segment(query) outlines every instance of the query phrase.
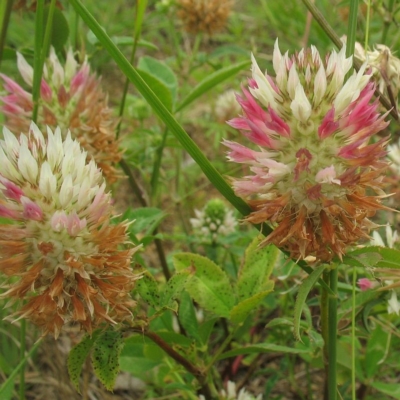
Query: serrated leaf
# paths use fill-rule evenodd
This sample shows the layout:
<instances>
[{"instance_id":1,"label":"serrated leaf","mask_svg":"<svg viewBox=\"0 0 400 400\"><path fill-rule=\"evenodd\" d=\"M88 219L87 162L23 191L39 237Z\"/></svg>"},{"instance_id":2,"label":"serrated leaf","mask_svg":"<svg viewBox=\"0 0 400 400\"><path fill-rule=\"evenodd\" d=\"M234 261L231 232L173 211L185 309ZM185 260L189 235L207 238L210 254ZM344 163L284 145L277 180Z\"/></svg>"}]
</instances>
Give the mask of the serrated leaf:
<instances>
[{"instance_id":1,"label":"serrated leaf","mask_svg":"<svg viewBox=\"0 0 400 400\"><path fill-rule=\"evenodd\" d=\"M202 342L198 332L199 331L199 327L191 297L189 295L185 290L181 294L178 315L179 320L182 326L188 335L194 339L198 342Z\"/></svg>"},{"instance_id":2,"label":"serrated leaf","mask_svg":"<svg viewBox=\"0 0 400 400\"><path fill-rule=\"evenodd\" d=\"M260 292L253 296L242 301L238 305L234 306L230 313L230 319L232 323L237 324L241 323L249 316L252 311L255 311L262 302L267 295L273 290L274 285L274 281L269 281L269 288L264 287L264 291Z\"/></svg>"},{"instance_id":3,"label":"serrated leaf","mask_svg":"<svg viewBox=\"0 0 400 400\"><path fill-rule=\"evenodd\" d=\"M83 365L88 355L91 350L98 335L100 331L94 331L91 337L88 335L84 336L80 343L74 346L71 350L68 357L67 364L68 371L71 381L78 392L80 393L79 380L81 373Z\"/></svg>"},{"instance_id":4,"label":"serrated leaf","mask_svg":"<svg viewBox=\"0 0 400 400\"><path fill-rule=\"evenodd\" d=\"M179 272L187 267L191 275L186 283L186 289L190 295L201 307L222 317L229 318L229 314L235 303L235 298L227 275L222 269L210 260L205 257L190 253L182 253L173 255L173 262L175 267Z\"/></svg>"},{"instance_id":5,"label":"serrated leaf","mask_svg":"<svg viewBox=\"0 0 400 400\"><path fill-rule=\"evenodd\" d=\"M386 247L376 246L369 246L349 252L347 255L358 260L369 260L366 266L370 267L385 268L393 268L400 269L400 251L396 249ZM364 265L367 263L364 261Z\"/></svg>"},{"instance_id":6,"label":"serrated leaf","mask_svg":"<svg viewBox=\"0 0 400 400\"><path fill-rule=\"evenodd\" d=\"M218 361L219 360L243 354L262 353L276 352L278 353L301 354L308 354L311 352L307 349L300 349L292 347L282 346L271 343L261 343L261 344L243 347L228 351L222 354L218 357Z\"/></svg>"},{"instance_id":7,"label":"serrated leaf","mask_svg":"<svg viewBox=\"0 0 400 400\"><path fill-rule=\"evenodd\" d=\"M171 94L172 101L174 102L175 100L177 88L177 79L174 73L166 63L149 56L144 56L139 59L138 68L140 71L144 71L161 81L169 90Z\"/></svg>"},{"instance_id":8,"label":"serrated leaf","mask_svg":"<svg viewBox=\"0 0 400 400\"><path fill-rule=\"evenodd\" d=\"M101 333L96 339L93 347L92 356L92 362L95 373L98 378L110 392L114 387L116 378L119 371L119 357L124 344L122 333L111 328L106 331Z\"/></svg>"},{"instance_id":9,"label":"serrated leaf","mask_svg":"<svg viewBox=\"0 0 400 400\"><path fill-rule=\"evenodd\" d=\"M219 70L213 73L208 76L203 80L180 102L175 111L176 112L181 110L209 90L213 88L218 84L231 77L235 75L240 71L250 66L250 62L246 61L245 62L241 62Z\"/></svg>"},{"instance_id":10,"label":"serrated leaf","mask_svg":"<svg viewBox=\"0 0 400 400\"><path fill-rule=\"evenodd\" d=\"M245 260L243 265L239 272L239 277L237 283L237 291L239 302L256 295L261 291L268 290L263 287L268 281L279 255L279 251L277 247L271 245L263 247L259 247L259 245L264 238L263 236L257 236L252 242L245 251Z\"/></svg>"},{"instance_id":11,"label":"serrated leaf","mask_svg":"<svg viewBox=\"0 0 400 400\"><path fill-rule=\"evenodd\" d=\"M160 307L167 307L167 308L171 307L173 302L180 297L181 294L185 287L185 285L189 277L189 272L182 271L182 272L173 275L169 281L165 285L160 295Z\"/></svg>"},{"instance_id":12,"label":"serrated leaf","mask_svg":"<svg viewBox=\"0 0 400 400\"><path fill-rule=\"evenodd\" d=\"M327 264L322 264L317 268L304 280L299 288L298 293L295 304L294 313L294 335L296 339L301 341L300 334L300 324L301 316L303 311L303 307L310 291L318 280L323 272L327 268Z\"/></svg>"},{"instance_id":13,"label":"serrated leaf","mask_svg":"<svg viewBox=\"0 0 400 400\"><path fill-rule=\"evenodd\" d=\"M140 296L150 305L155 308L159 308L159 299L160 297L158 291L158 284L154 277L153 277L151 273L145 270L141 270L142 276L136 283L136 288Z\"/></svg>"}]
</instances>

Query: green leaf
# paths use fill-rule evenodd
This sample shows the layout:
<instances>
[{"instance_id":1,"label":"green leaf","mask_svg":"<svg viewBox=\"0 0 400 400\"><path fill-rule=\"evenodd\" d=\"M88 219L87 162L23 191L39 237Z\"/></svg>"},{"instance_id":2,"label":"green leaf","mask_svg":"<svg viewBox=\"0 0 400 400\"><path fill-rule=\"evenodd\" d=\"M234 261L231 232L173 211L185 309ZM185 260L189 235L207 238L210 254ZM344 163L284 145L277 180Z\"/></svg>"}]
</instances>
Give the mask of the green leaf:
<instances>
[{"instance_id":1,"label":"green leaf","mask_svg":"<svg viewBox=\"0 0 400 400\"><path fill-rule=\"evenodd\" d=\"M290 347L278 345L271 343L261 343L261 344L238 348L224 353L218 357L218 361L219 360L243 354L262 353L276 352L278 353L301 354L307 354L311 352L307 349L301 349Z\"/></svg>"},{"instance_id":2,"label":"green leaf","mask_svg":"<svg viewBox=\"0 0 400 400\"><path fill-rule=\"evenodd\" d=\"M153 75L145 71L137 69L137 71L141 78L145 81L148 86L157 96L166 108L170 111L172 110L173 102L173 97L171 92L169 88L159 79Z\"/></svg>"},{"instance_id":3,"label":"green leaf","mask_svg":"<svg viewBox=\"0 0 400 400\"><path fill-rule=\"evenodd\" d=\"M177 79L174 73L167 64L152 57L148 56L144 56L139 59L138 65L138 70L146 72L156 78L164 84L170 91L173 102L175 101L177 88Z\"/></svg>"},{"instance_id":4,"label":"green leaf","mask_svg":"<svg viewBox=\"0 0 400 400\"><path fill-rule=\"evenodd\" d=\"M261 304L264 299L273 289L274 285L274 281L269 281L268 283L271 289L260 292L253 296L242 301L238 304L231 310L230 317L231 322L235 324L240 324L249 316L251 312L256 310L259 305Z\"/></svg>"},{"instance_id":5,"label":"green leaf","mask_svg":"<svg viewBox=\"0 0 400 400\"><path fill-rule=\"evenodd\" d=\"M251 66L249 61L244 61L219 70L213 73L208 76L203 80L192 90L190 94L183 99L177 106L175 111L177 112L181 110L206 92L225 80L235 75L240 71Z\"/></svg>"},{"instance_id":6,"label":"green leaf","mask_svg":"<svg viewBox=\"0 0 400 400\"><path fill-rule=\"evenodd\" d=\"M261 247L259 246L264 237L261 235L255 238L245 251L245 261L239 273L239 277L237 283L237 291L239 302L257 295L260 291L273 290L271 289L266 289L264 285L269 285L269 278L279 256L279 252L278 248L272 245Z\"/></svg>"},{"instance_id":7,"label":"green leaf","mask_svg":"<svg viewBox=\"0 0 400 400\"><path fill-rule=\"evenodd\" d=\"M113 389L117 375L119 372L119 359L120 353L124 344L122 333L111 328L100 334L95 341L92 353L92 362L95 373L98 378L109 391Z\"/></svg>"},{"instance_id":8,"label":"green leaf","mask_svg":"<svg viewBox=\"0 0 400 400\"><path fill-rule=\"evenodd\" d=\"M67 366L69 374L71 381L80 394L79 380L84 363L88 355L91 350L98 335L100 331L94 331L91 337L89 335L85 335L81 341L81 342L74 346L71 350L69 354L67 362Z\"/></svg>"},{"instance_id":9,"label":"green leaf","mask_svg":"<svg viewBox=\"0 0 400 400\"><path fill-rule=\"evenodd\" d=\"M185 271L181 272L173 275L169 281L165 285L163 289L160 294L160 306L170 308L173 304L180 296L185 287L185 285L189 277L189 272Z\"/></svg>"},{"instance_id":10,"label":"green leaf","mask_svg":"<svg viewBox=\"0 0 400 400\"><path fill-rule=\"evenodd\" d=\"M393 268L400 269L400 251L396 249L386 247L376 246L369 246L347 253L347 255L358 260L368 267L389 268Z\"/></svg>"},{"instance_id":11,"label":"green leaf","mask_svg":"<svg viewBox=\"0 0 400 400\"><path fill-rule=\"evenodd\" d=\"M400 400L400 385L397 383L392 383L375 382L371 383L371 386L380 392Z\"/></svg>"},{"instance_id":12,"label":"green leaf","mask_svg":"<svg viewBox=\"0 0 400 400\"><path fill-rule=\"evenodd\" d=\"M136 288L140 296L150 305L155 308L159 308L159 299L160 297L158 291L158 283L149 271L142 269L138 272L142 273L142 277L136 282Z\"/></svg>"},{"instance_id":13,"label":"green leaf","mask_svg":"<svg viewBox=\"0 0 400 400\"><path fill-rule=\"evenodd\" d=\"M150 235L160 223L167 215L165 212L157 208L149 207L139 208L134 209L130 208L127 209L121 218L122 221L127 220L132 221L136 221L128 226L129 234L135 236L143 231L145 236Z\"/></svg>"},{"instance_id":14,"label":"green leaf","mask_svg":"<svg viewBox=\"0 0 400 400\"><path fill-rule=\"evenodd\" d=\"M68 39L69 33L69 28L68 23L65 17L63 12L57 8L55 8L54 11L52 27L51 38L51 45L55 48L56 52L61 52ZM44 20L46 24L49 13L50 6L46 6L44 9Z\"/></svg>"},{"instance_id":15,"label":"green leaf","mask_svg":"<svg viewBox=\"0 0 400 400\"><path fill-rule=\"evenodd\" d=\"M222 269L210 260L197 254L187 253L181 253L173 255L173 262L176 270L180 271L187 268L191 275L186 284L186 289L190 295L201 307L222 317L229 318L229 314L235 303L235 298L227 275Z\"/></svg>"},{"instance_id":16,"label":"green leaf","mask_svg":"<svg viewBox=\"0 0 400 400\"><path fill-rule=\"evenodd\" d=\"M382 327L378 324L368 341L366 352L364 365L367 379L372 379L380 367L384 362L387 356L387 350L390 344L391 336L389 333L382 329Z\"/></svg>"},{"instance_id":17,"label":"green leaf","mask_svg":"<svg viewBox=\"0 0 400 400\"><path fill-rule=\"evenodd\" d=\"M322 264L317 268L304 280L299 288L298 294L296 300L294 311L294 335L296 339L301 341L300 332L300 324L301 316L303 311L303 307L310 291L314 286L317 281L323 272L327 268L327 264Z\"/></svg>"},{"instance_id":18,"label":"green leaf","mask_svg":"<svg viewBox=\"0 0 400 400\"><path fill-rule=\"evenodd\" d=\"M196 340L196 341L201 342L201 339L198 332L199 328L198 322L196 316L195 309L193 305L192 300L188 293L185 291L183 291L180 298L180 302L178 316L180 322L182 326L188 335Z\"/></svg>"}]
</instances>

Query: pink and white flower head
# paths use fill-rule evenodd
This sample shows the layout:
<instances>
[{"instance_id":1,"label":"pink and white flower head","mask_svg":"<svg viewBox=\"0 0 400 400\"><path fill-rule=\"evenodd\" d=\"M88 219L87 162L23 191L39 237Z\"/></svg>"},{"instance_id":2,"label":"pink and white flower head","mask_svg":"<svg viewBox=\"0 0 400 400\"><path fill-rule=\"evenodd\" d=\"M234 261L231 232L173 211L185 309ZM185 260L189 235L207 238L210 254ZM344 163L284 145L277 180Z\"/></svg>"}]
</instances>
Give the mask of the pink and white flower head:
<instances>
[{"instance_id":1,"label":"pink and white flower head","mask_svg":"<svg viewBox=\"0 0 400 400\"><path fill-rule=\"evenodd\" d=\"M88 153L89 159L94 159L102 171L108 183L116 182L119 175L114 165L120 161L122 154L118 148L119 143L116 139L115 134L116 120L108 106L107 96L101 88L99 80L90 72L90 68L86 60L80 66L75 60L72 49L68 50L64 67L60 62L53 48L44 66L43 74L40 91L38 125L44 131L48 125L53 129L60 126L63 136L69 129L72 137L77 139ZM27 132L32 118L33 105L31 92L24 90L21 86L5 75L0 74L4 82L3 87L6 93L0 100L4 103L0 108L6 119L6 126L14 132ZM27 62L21 54L17 53L17 63L19 71L26 85L31 89L33 80L33 69Z\"/></svg>"},{"instance_id":2,"label":"pink and white flower head","mask_svg":"<svg viewBox=\"0 0 400 400\"><path fill-rule=\"evenodd\" d=\"M0 225L0 272L11 278L6 291L0 297L14 299L25 299L25 304L17 314L28 319L57 337L64 324L72 320L89 332L95 327L105 323L114 323L132 319L131 308L135 305L129 294L137 278L130 268L131 258L136 249L127 245L126 224L122 223L111 225L110 220L113 214L110 196L105 190L105 180L93 160L87 163L86 154L68 132L63 140L59 127L53 132L48 128L46 138L33 122L27 135L21 134L18 139L5 127L3 131L4 140L0 140L0 216L13 219L15 224Z\"/></svg>"},{"instance_id":3,"label":"pink and white flower head","mask_svg":"<svg viewBox=\"0 0 400 400\"><path fill-rule=\"evenodd\" d=\"M240 131L255 145L251 148L226 140L225 145L230 148L228 159L235 162L249 164L251 173L247 176L233 181L235 193L247 200L254 211L245 219L253 223L269 223L276 229L265 239L264 244L272 243L288 250L293 258L297 259L312 256L318 260L329 261L336 255L341 258L346 246L368 236L368 232L375 225L367 219L373 216L378 209L385 208L379 203L385 194L382 190L382 172L388 166L385 160L387 139L376 137L370 143L370 138L389 124L379 114L377 101L371 102L374 91L374 84L364 64L359 72L354 72L345 82L345 77L352 67L352 59L345 56L345 47L338 52L334 51L323 60L314 45L290 57L287 52L282 56L276 40L273 56L273 66L276 74L275 78L262 73L252 55L252 74L248 89L243 89L243 95L237 97L243 111L243 115L228 122Z\"/></svg>"}]
</instances>

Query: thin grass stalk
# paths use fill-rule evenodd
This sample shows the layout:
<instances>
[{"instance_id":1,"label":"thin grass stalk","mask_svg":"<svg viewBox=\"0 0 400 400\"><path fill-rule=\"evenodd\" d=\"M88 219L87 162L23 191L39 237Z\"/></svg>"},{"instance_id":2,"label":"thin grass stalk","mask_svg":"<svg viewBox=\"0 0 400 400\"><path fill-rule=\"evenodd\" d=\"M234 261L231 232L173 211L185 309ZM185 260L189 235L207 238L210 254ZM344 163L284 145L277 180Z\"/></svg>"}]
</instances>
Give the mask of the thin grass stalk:
<instances>
[{"instance_id":1,"label":"thin grass stalk","mask_svg":"<svg viewBox=\"0 0 400 400\"><path fill-rule=\"evenodd\" d=\"M42 54L43 39L44 33L43 29L44 13L44 0L38 0L36 4L35 26L34 49L34 65L32 93L32 98L34 106L32 116L32 121L37 122L38 111L41 80L43 71L42 58L41 54Z\"/></svg>"},{"instance_id":2,"label":"thin grass stalk","mask_svg":"<svg viewBox=\"0 0 400 400\"><path fill-rule=\"evenodd\" d=\"M371 5L371 0L367 0L367 14L366 19L365 38L365 42L364 47L365 53L368 49L369 45L369 35L370 23Z\"/></svg>"},{"instance_id":3,"label":"thin grass stalk","mask_svg":"<svg viewBox=\"0 0 400 400\"><path fill-rule=\"evenodd\" d=\"M351 0L350 3L350 10L348 28L347 34L346 51L346 56L349 57L354 55L355 44L356 40L357 21L358 1L359 0Z\"/></svg>"},{"instance_id":4,"label":"thin grass stalk","mask_svg":"<svg viewBox=\"0 0 400 400\"><path fill-rule=\"evenodd\" d=\"M4 50L8 27L11 15L13 1L11 0L7 0L6 2L1 4L1 13L0 17L2 22L0 36L0 65L2 60Z\"/></svg>"},{"instance_id":5,"label":"thin grass stalk","mask_svg":"<svg viewBox=\"0 0 400 400\"><path fill-rule=\"evenodd\" d=\"M346 56L348 57L352 56L354 59L354 52L356 40L357 22L358 0L350 0L350 10L348 30L346 48ZM351 330L352 336L351 335L352 345L352 363L351 376L352 392L353 400L355 400L355 288L355 284L356 271L354 266L353 269L353 279L352 302L352 326ZM335 313L337 318L337 308L335 308ZM337 277L336 280L337 283ZM335 340L336 343L336 337Z\"/></svg>"},{"instance_id":6,"label":"thin grass stalk","mask_svg":"<svg viewBox=\"0 0 400 400\"><path fill-rule=\"evenodd\" d=\"M21 360L25 360L26 345L26 320L22 318L20 326L20 358ZM21 368L20 374L19 389L19 399L21 400L25 400L26 396L25 395L25 362L24 362Z\"/></svg>"},{"instance_id":7,"label":"thin grass stalk","mask_svg":"<svg viewBox=\"0 0 400 400\"><path fill-rule=\"evenodd\" d=\"M151 193L151 198L153 199L156 197L157 193L159 178L162 161L163 152L165 147L168 134L168 128L167 126L164 130L162 137L162 140L156 152L156 157L154 162L153 167L150 183L152 192Z\"/></svg>"},{"instance_id":8,"label":"thin grass stalk","mask_svg":"<svg viewBox=\"0 0 400 400\"><path fill-rule=\"evenodd\" d=\"M337 294L338 270L335 264L329 275L329 284L331 289L335 295L330 295L328 299L328 400L337 400Z\"/></svg>"},{"instance_id":9,"label":"thin grass stalk","mask_svg":"<svg viewBox=\"0 0 400 400\"><path fill-rule=\"evenodd\" d=\"M147 4L147 0L137 0L136 2L135 25L134 27L133 42L130 60L131 65L133 65L136 53L138 42L140 38L143 19L144 14ZM126 103L126 99L128 91L130 80L127 78L124 85L123 92L120 105L119 114L119 121L116 130L116 137L118 138L120 134L122 119L124 112Z\"/></svg>"},{"instance_id":10,"label":"thin grass stalk","mask_svg":"<svg viewBox=\"0 0 400 400\"><path fill-rule=\"evenodd\" d=\"M351 384L352 400L356 400L356 342L355 326L356 308L356 282L357 276L356 267L353 266L352 292L352 304L351 327L351 341L352 345L351 366Z\"/></svg>"},{"instance_id":11,"label":"thin grass stalk","mask_svg":"<svg viewBox=\"0 0 400 400\"><path fill-rule=\"evenodd\" d=\"M55 10L56 0L51 0L51 2L49 8L48 17L46 23L46 27L43 41L42 52L41 62L42 70L46 58L48 54L50 46L53 24L54 14Z\"/></svg>"}]
</instances>

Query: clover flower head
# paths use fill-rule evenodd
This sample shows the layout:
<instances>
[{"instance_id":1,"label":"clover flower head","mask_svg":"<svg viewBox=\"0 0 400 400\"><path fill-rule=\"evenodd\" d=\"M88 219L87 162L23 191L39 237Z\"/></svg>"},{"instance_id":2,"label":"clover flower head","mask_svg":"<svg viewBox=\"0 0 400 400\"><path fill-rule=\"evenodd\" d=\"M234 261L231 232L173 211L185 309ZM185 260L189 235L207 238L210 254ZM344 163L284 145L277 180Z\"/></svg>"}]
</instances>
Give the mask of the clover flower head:
<instances>
[{"instance_id":1,"label":"clover flower head","mask_svg":"<svg viewBox=\"0 0 400 400\"><path fill-rule=\"evenodd\" d=\"M356 43L355 50L355 57L362 61L367 63L372 69L374 78L378 84L379 91L387 95L387 88L389 84L394 97L394 99L397 99L400 87L400 59L393 55L389 47L378 43L373 50L365 51L360 43Z\"/></svg>"},{"instance_id":2,"label":"clover flower head","mask_svg":"<svg viewBox=\"0 0 400 400\"><path fill-rule=\"evenodd\" d=\"M17 138L5 127L3 131L4 140L0 140L0 216L11 219L15 223L0 225L0 272L10 278L6 290L0 297L14 300L23 299L25 303L16 315L30 320L48 333L58 336L65 323L74 322L90 333L97 326L132 320L131 308L135 305L129 294L137 277L131 270L130 261L136 249L127 243L126 223L110 224L113 213L110 196L105 190L105 180L93 160L87 162L86 152L81 149L80 144L67 133L64 140L60 129L56 127L54 134L49 127L45 137L33 122L27 135L22 134Z\"/></svg>"},{"instance_id":3,"label":"clover flower head","mask_svg":"<svg viewBox=\"0 0 400 400\"><path fill-rule=\"evenodd\" d=\"M186 31L193 34L204 33L211 35L223 29L225 26L233 4L231 0L177 0L178 11L177 13L178 17L182 22Z\"/></svg>"},{"instance_id":4,"label":"clover flower head","mask_svg":"<svg viewBox=\"0 0 400 400\"><path fill-rule=\"evenodd\" d=\"M217 242L220 236L226 236L234 231L237 223L233 215L232 211L228 209L223 201L219 199L211 199L202 210L195 210L196 218L190 219L191 224L197 235L201 237L203 240L214 243Z\"/></svg>"},{"instance_id":5,"label":"clover flower head","mask_svg":"<svg viewBox=\"0 0 400 400\"><path fill-rule=\"evenodd\" d=\"M215 105L215 113L217 118L219 122L225 122L230 119L237 115L241 110L240 106L236 100L236 96L234 90L230 89L221 94L217 99Z\"/></svg>"},{"instance_id":6,"label":"clover flower head","mask_svg":"<svg viewBox=\"0 0 400 400\"><path fill-rule=\"evenodd\" d=\"M385 194L382 189L382 174L388 165L385 159L388 138L378 138L372 143L369 138L389 125L377 111L378 101L371 102L374 91L374 84L364 65L345 81L346 74L351 70L352 58L346 58L344 46L338 53L334 51L323 60L315 47L304 49L292 56L287 53L282 55L276 40L273 55L273 65L276 77L263 73L252 55L252 77L249 81L249 86L238 99L243 111L241 116L230 121L230 125L239 130L255 145L251 148L226 140L225 145L229 148L228 159L234 162L248 164L250 169L250 175L232 181L237 195L247 200L253 211L246 219L254 224L268 222L276 229L265 239L264 244L272 243L288 250L293 258L298 259L311 256L320 261L330 261L335 255L342 257L346 246L355 243L361 238L369 238L369 231L376 226L369 219L380 209L386 208L380 203Z\"/></svg>"},{"instance_id":7,"label":"clover flower head","mask_svg":"<svg viewBox=\"0 0 400 400\"><path fill-rule=\"evenodd\" d=\"M262 400L262 394L261 394L256 397L251 394L244 388L242 388L238 393L237 391L235 382L229 381L228 380L226 390L224 389L221 390L219 399L224 400ZM204 396L199 396L199 400L204 400Z\"/></svg>"},{"instance_id":8,"label":"clover flower head","mask_svg":"<svg viewBox=\"0 0 400 400\"><path fill-rule=\"evenodd\" d=\"M76 62L72 49L68 50L65 62L63 66L52 47L44 66L40 90L38 125L44 130L47 125L53 129L59 126L64 136L69 129L73 138L78 140L88 154L89 159L94 159L110 185L120 177L114 165L120 161L122 154L118 147L119 143L115 136L116 119L112 116L112 112L108 105L108 98L101 88L99 79L92 73L86 60L80 65ZM25 90L18 84L4 74L0 74L4 82L5 95L0 98L3 104L0 109L5 116L7 127L15 132L28 132L34 106L31 92ZM33 69L21 54L17 52L17 63L19 71L26 85L31 89L33 81Z\"/></svg>"},{"instance_id":9,"label":"clover flower head","mask_svg":"<svg viewBox=\"0 0 400 400\"><path fill-rule=\"evenodd\" d=\"M388 224L387 223L385 231L386 235L386 244L384 241L381 235L376 231L373 232L373 237L371 241L371 246L377 246L393 248L395 247L395 244L399 242L399 238L398 234L396 230L391 228L392 227Z\"/></svg>"}]
</instances>

